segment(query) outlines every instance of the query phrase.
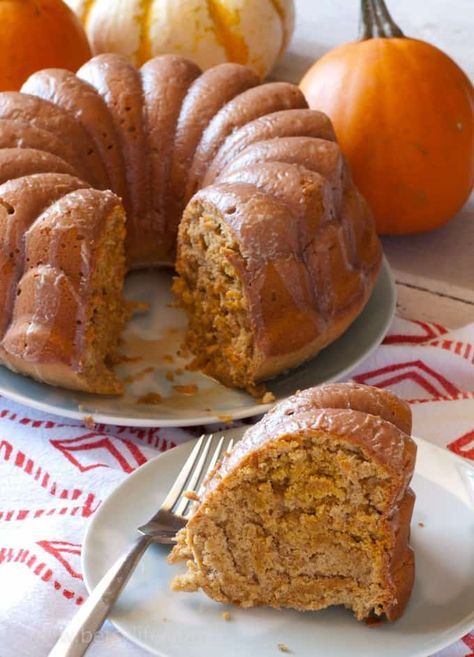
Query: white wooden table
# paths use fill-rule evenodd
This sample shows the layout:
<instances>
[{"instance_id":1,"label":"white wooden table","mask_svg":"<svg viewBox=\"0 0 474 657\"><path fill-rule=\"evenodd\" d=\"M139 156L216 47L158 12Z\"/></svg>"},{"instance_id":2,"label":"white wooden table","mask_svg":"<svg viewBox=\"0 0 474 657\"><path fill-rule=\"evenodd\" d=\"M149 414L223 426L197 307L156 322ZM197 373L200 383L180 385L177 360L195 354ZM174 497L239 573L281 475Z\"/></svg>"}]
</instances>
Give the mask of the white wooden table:
<instances>
[{"instance_id":1,"label":"white wooden table","mask_svg":"<svg viewBox=\"0 0 474 657\"><path fill-rule=\"evenodd\" d=\"M450 223L438 230L416 236L383 238L385 252L394 271L398 288L398 310L401 315L438 322L450 327L457 327L474 321L474 195L470 201ZM295 0L297 12L296 30L288 51L272 73L272 77L297 82L313 62L330 48L357 37L359 0ZM458 62L470 78L474 79L474 3L470 0L387 0L389 8L405 34L429 41L442 49Z\"/></svg>"}]
</instances>

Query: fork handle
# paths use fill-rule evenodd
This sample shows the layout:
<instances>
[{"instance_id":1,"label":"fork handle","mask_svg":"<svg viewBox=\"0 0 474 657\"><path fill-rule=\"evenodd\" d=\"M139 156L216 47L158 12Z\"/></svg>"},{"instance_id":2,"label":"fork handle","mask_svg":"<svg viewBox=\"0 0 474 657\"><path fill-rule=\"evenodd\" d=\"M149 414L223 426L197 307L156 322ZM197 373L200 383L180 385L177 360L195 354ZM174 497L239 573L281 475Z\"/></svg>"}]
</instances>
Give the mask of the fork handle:
<instances>
[{"instance_id":1,"label":"fork handle","mask_svg":"<svg viewBox=\"0 0 474 657\"><path fill-rule=\"evenodd\" d=\"M84 655L109 614L112 607L120 594L144 553L152 541L150 537L142 534L133 544L112 566L105 574L93 590L88 598L67 626L51 651L48 657L80 657Z\"/></svg>"}]
</instances>

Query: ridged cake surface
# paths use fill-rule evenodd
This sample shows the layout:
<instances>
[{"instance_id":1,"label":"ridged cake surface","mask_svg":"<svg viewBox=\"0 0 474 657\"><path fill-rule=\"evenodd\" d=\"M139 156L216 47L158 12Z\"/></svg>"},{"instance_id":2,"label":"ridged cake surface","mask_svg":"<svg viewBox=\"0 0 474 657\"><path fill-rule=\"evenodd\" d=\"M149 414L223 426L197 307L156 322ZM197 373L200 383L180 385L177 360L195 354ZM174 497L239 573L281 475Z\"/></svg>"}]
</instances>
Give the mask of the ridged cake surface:
<instances>
[{"instance_id":1,"label":"ridged cake surface","mask_svg":"<svg viewBox=\"0 0 474 657\"><path fill-rule=\"evenodd\" d=\"M158 56L137 70L121 55L102 54L86 63L76 74L58 69L39 70L26 81L21 92L0 92L0 165L1 247L5 263L0 282L8 308L3 318L0 358L4 364L48 382L99 392L121 392L107 364L115 349L127 314L122 298L124 247L127 268L176 264L178 275L175 292L189 319L188 343L195 355L194 365L228 384L253 390L256 384L310 357L344 331L365 305L380 265L381 252L369 211L354 186L327 116L309 109L299 88L283 81L261 84L253 72L237 64L223 64L203 73L194 63L175 55ZM64 241L70 258L56 260L59 254L36 239L40 233L69 234L72 220L85 238L82 264L75 259L72 242ZM95 333L84 341L80 330L65 326L81 309L94 319ZM103 299L96 288L103 275L110 279L110 294ZM57 309L46 317L39 312L43 297ZM210 312L217 317L216 330L210 330L201 318ZM218 343L224 345L225 360L212 357ZM42 251L35 267L29 260L42 243ZM206 305L199 292L203 285L211 291ZM99 275L90 262L106 262ZM123 242L123 213L126 217L125 248ZM114 318L106 328L105 312ZM242 375L234 374L240 362ZM12 239L18 251L11 252Z\"/></svg>"}]
</instances>

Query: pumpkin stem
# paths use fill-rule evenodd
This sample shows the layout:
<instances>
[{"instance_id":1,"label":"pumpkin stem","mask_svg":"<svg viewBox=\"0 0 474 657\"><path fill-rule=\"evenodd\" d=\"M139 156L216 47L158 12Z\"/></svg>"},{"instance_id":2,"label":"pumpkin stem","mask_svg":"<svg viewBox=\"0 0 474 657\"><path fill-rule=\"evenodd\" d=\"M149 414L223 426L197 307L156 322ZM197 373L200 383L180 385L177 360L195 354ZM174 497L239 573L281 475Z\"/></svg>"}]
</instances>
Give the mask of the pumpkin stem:
<instances>
[{"instance_id":1,"label":"pumpkin stem","mask_svg":"<svg viewBox=\"0 0 474 657\"><path fill-rule=\"evenodd\" d=\"M373 8L371 0L361 0L361 14L360 21L359 36L360 40L366 40L374 37L374 30L375 18L373 12Z\"/></svg>"},{"instance_id":2,"label":"pumpkin stem","mask_svg":"<svg viewBox=\"0 0 474 657\"><path fill-rule=\"evenodd\" d=\"M361 0L361 14L360 39L364 40L376 37L379 38L403 38L404 34L392 18L388 10L384 0Z\"/></svg>"}]
</instances>

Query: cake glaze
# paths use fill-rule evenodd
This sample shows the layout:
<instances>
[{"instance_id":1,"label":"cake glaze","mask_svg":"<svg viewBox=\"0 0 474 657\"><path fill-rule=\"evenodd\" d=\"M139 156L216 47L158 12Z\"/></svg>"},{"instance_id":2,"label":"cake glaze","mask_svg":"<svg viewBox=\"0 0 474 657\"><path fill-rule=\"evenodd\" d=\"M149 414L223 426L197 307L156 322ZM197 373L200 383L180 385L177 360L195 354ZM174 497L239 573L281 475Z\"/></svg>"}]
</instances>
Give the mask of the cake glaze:
<instances>
[{"instance_id":1,"label":"cake glaze","mask_svg":"<svg viewBox=\"0 0 474 657\"><path fill-rule=\"evenodd\" d=\"M380 266L381 254L370 213L354 186L327 116L310 109L297 86L284 82L261 83L253 72L239 64L223 64L203 73L194 63L175 55L158 56L137 70L121 55L101 54L88 62L75 74L59 69L40 70L27 80L21 91L0 93L0 198L8 226L14 225L21 254L29 244L30 236L42 227L48 203L57 209L70 207L59 195L74 199L74 218L86 212L91 226L104 223L101 195L119 209L121 199L126 216L126 255L128 268L174 264L179 247L178 228L186 206L190 217L201 203L226 213L232 206L237 209L227 224L247 255L239 266L250 312L249 323L259 362L248 381L240 383L218 370L208 371L224 382L250 389L255 381L269 377L312 356L346 329L365 304ZM26 316L22 305L20 323L17 305L10 300L0 349L0 357L6 365L45 380L41 370L52 372L53 350L21 347L21 340L12 340L8 320L17 329ZM50 308L58 306L56 322L61 325L63 305L50 302L61 286L46 284L52 272L44 270L35 292ZM1 273L10 299L24 277L33 277L22 255L17 257L14 277ZM300 323L283 354L281 346L287 329L284 315L295 311ZM70 368L77 374L79 333L68 341ZM79 387L81 377L47 376L48 382ZM276 284L281 313L269 296ZM34 190L32 204L24 202L21 189L25 195ZM2 250L9 253L11 237L1 242ZM176 265L182 276L183 249ZM44 330L54 330L54 321L44 324ZM113 338L103 353L111 356ZM63 367L67 361L66 348L61 355ZM259 320L261 316L273 318L271 322ZM89 383L84 389L102 388ZM41 266L57 267L46 260ZM50 190L43 197L40 186ZM87 244L94 249L92 236Z\"/></svg>"},{"instance_id":2,"label":"cake glaze","mask_svg":"<svg viewBox=\"0 0 474 657\"><path fill-rule=\"evenodd\" d=\"M247 607L259 605L314 610L341 603L352 609L360 621L375 615L393 621L402 614L410 596L414 579L414 553L409 544L410 524L415 498L410 486L415 464L416 446L411 437L411 413L408 405L390 392L357 384L328 384L303 391L278 404L246 432L242 438L207 478L186 528L181 530L169 561L187 560L187 572L175 578L173 586L176 590L194 591L200 589L215 600Z\"/></svg>"}]
</instances>

